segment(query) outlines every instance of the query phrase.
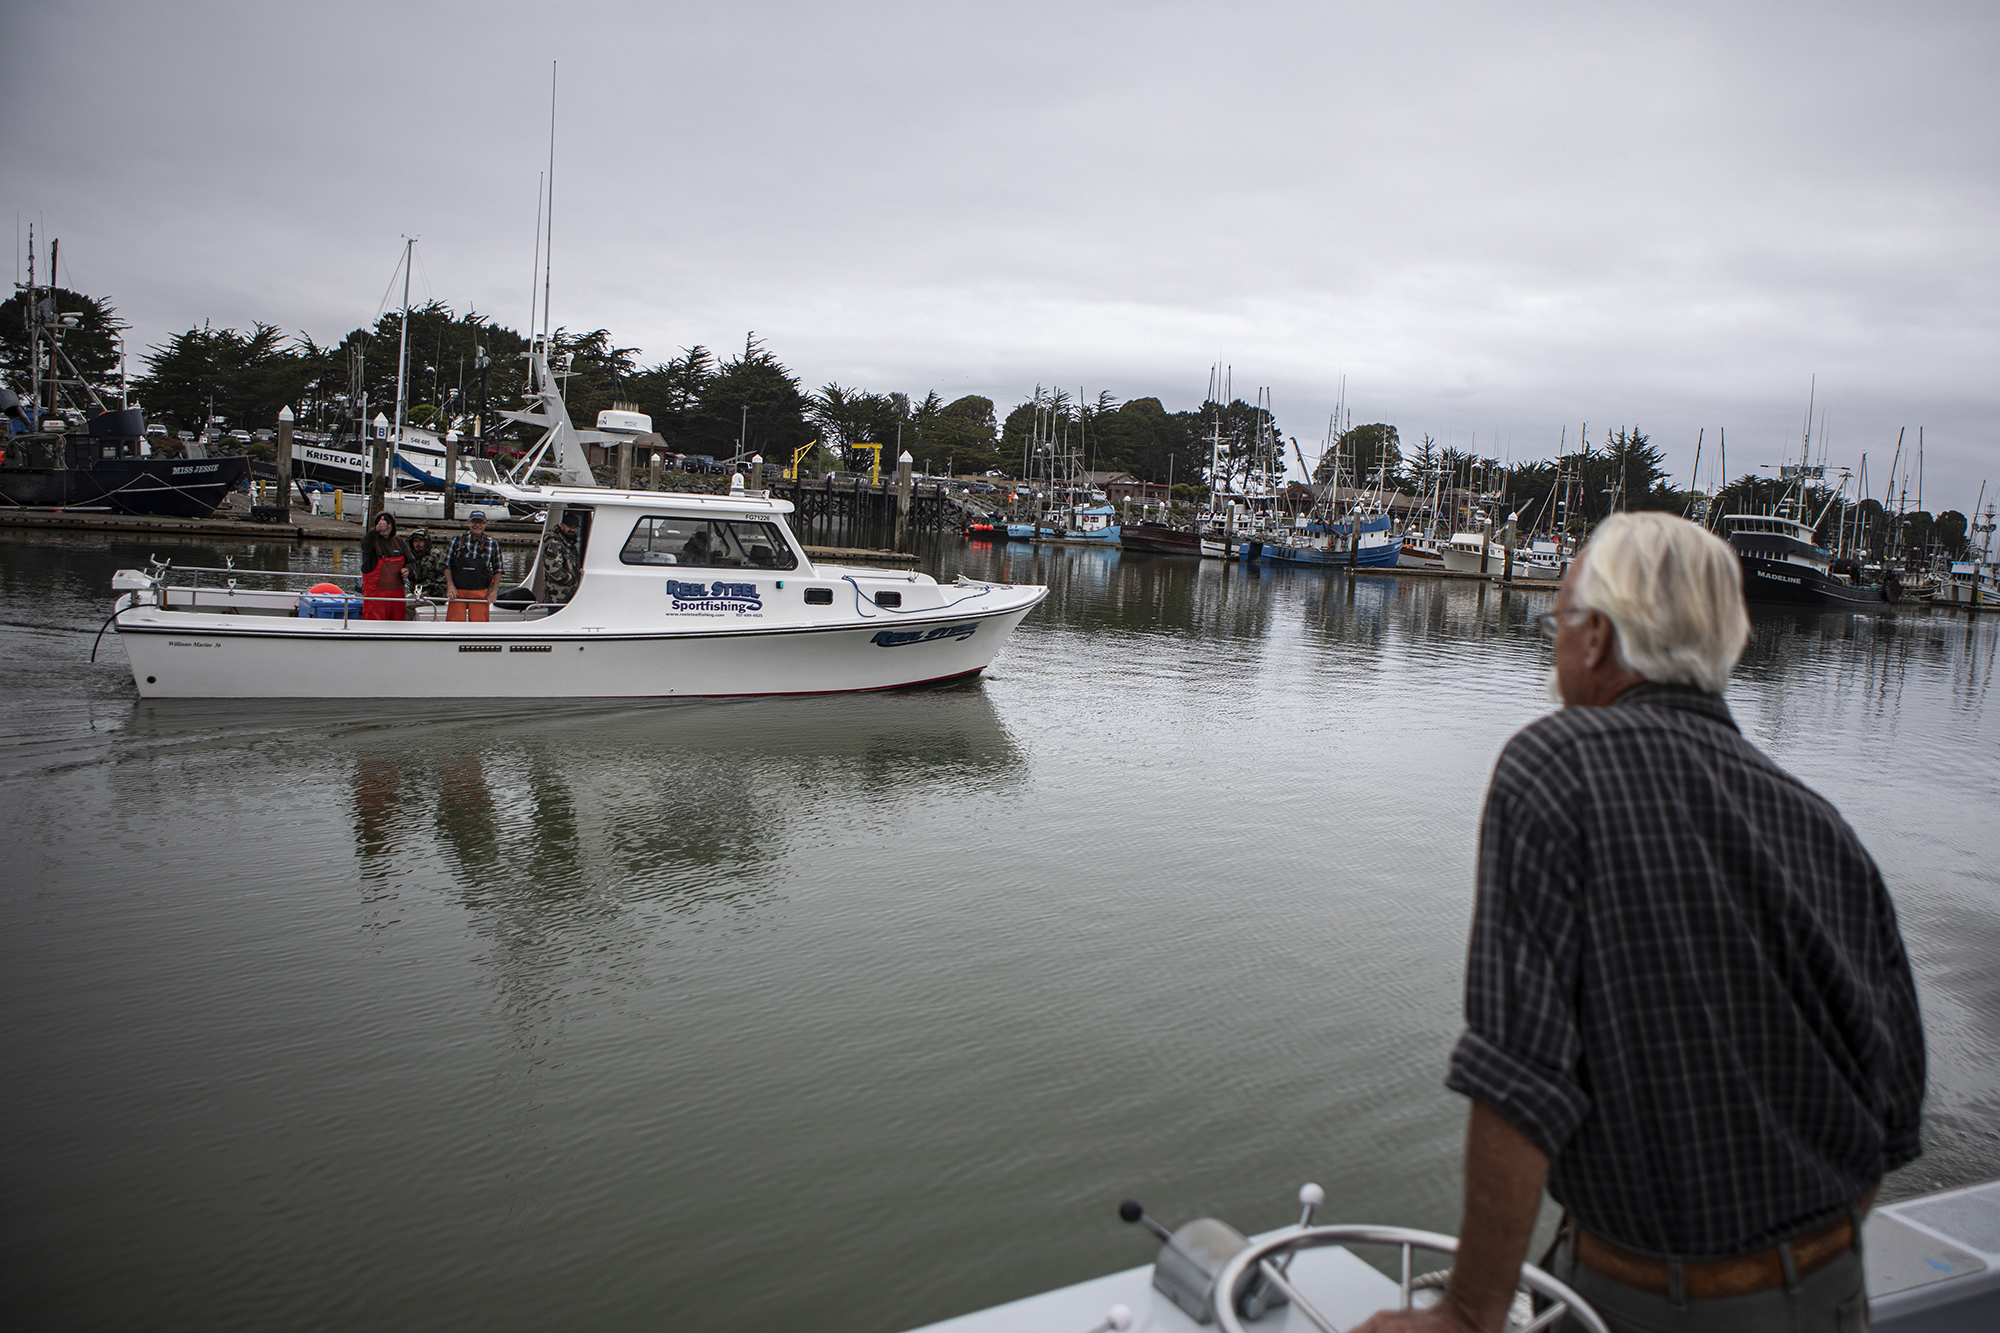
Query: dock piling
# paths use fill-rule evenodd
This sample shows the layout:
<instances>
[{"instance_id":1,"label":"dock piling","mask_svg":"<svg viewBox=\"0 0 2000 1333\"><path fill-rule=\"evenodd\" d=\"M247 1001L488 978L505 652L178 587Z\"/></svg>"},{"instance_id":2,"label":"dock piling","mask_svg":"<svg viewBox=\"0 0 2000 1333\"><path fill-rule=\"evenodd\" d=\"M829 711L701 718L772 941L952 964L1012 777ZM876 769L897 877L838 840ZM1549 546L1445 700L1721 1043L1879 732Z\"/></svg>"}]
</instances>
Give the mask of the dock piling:
<instances>
[{"instance_id":1,"label":"dock piling","mask_svg":"<svg viewBox=\"0 0 2000 1333\"><path fill-rule=\"evenodd\" d=\"M909 534L908 530L912 491L913 458L907 450L898 456L895 486L896 505L893 549L901 554L909 551Z\"/></svg>"},{"instance_id":2,"label":"dock piling","mask_svg":"<svg viewBox=\"0 0 2000 1333\"><path fill-rule=\"evenodd\" d=\"M295 416L288 405L280 409L277 418L278 423L275 459L279 488L277 503L280 521L290 524L290 497L293 489L292 470L292 447Z\"/></svg>"}]
</instances>

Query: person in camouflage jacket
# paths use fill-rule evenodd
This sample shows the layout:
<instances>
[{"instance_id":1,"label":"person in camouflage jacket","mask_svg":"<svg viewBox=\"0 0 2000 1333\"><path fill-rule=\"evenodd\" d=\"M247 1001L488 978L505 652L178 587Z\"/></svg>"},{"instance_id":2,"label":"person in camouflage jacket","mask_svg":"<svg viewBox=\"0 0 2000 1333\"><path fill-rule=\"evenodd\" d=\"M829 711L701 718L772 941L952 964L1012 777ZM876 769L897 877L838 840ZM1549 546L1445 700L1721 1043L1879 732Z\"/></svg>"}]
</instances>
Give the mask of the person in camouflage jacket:
<instances>
[{"instance_id":1,"label":"person in camouflage jacket","mask_svg":"<svg viewBox=\"0 0 2000 1333\"><path fill-rule=\"evenodd\" d=\"M446 570L447 560L444 548L433 542L427 528L419 528L407 539L411 557L406 570L406 579L411 592L426 598L443 599L447 594Z\"/></svg>"},{"instance_id":2,"label":"person in camouflage jacket","mask_svg":"<svg viewBox=\"0 0 2000 1333\"><path fill-rule=\"evenodd\" d=\"M545 555L547 566L545 580L546 600L552 604L565 604L571 599L580 580L580 553L578 547L578 521L574 511L565 511L558 523L557 531L546 547Z\"/></svg>"}]
</instances>

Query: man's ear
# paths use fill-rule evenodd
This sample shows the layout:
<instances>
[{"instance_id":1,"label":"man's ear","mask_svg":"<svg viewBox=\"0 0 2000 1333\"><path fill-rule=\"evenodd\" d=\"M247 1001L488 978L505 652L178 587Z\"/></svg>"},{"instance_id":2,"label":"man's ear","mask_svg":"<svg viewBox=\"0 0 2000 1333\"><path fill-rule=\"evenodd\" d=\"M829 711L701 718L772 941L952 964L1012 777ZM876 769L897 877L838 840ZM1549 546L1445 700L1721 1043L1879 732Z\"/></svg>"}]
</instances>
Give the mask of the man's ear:
<instances>
[{"instance_id":1,"label":"man's ear","mask_svg":"<svg viewBox=\"0 0 2000 1333\"><path fill-rule=\"evenodd\" d=\"M1613 657L1613 643L1615 629L1608 616L1601 612L1593 610L1589 624L1592 637L1586 653L1586 664L1591 671L1598 671Z\"/></svg>"}]
</instances>

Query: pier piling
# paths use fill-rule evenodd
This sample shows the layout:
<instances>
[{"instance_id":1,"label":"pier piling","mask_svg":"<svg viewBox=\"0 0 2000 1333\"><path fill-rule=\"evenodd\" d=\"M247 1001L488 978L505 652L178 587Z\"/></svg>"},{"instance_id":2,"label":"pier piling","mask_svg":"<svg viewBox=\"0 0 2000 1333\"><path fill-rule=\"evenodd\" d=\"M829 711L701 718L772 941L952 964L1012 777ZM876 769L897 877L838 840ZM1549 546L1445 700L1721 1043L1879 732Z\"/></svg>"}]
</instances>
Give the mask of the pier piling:
<instances>
[{"instance_id":1,"label":"pier piling","mask_svg":"<svg viewBox=\"0 0 2000 1333\"><path fill-rule=\"evenodd\" d=\"M290 499L293 488L292 471L292 449L294 425L294 415L288 405L279 410L275 459L278 488L277 506L279 513L279 522L290 524Z\"/></svg>"}]
</instances>

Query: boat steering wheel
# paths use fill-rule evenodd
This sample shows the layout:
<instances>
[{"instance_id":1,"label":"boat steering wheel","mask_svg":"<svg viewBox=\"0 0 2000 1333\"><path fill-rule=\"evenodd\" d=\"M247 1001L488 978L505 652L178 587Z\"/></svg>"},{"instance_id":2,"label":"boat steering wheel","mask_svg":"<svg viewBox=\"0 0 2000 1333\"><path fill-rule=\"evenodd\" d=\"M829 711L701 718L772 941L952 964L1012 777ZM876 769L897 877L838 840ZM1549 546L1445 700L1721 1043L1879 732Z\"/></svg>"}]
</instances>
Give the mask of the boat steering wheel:
<instances>
[{"instance_id":1,"label":"boat steering wheel","mask_svg":"<svg viewBox=\"0 0 2000 1333\"><path fill-rule=\"evenodd\" d=\"M1339 1328L1306 1301L1286 1275L1290 1255L1302 1250L1330 1245L1376 1245L1401 1249L1401 1309L1410 1310L1414 1291L1444 1287L1449 1270L1412 1277L1412 1255L1416 1249L1448 1255L1456 1253L1457 1239L1443 1234L1393 1227L1362 1225L1300 1227L1249 1245L1229 1259L1215 1277L1213 1309L1221 1333L1250 1333L1237 1309L1237 1293L1247 1292L1257 1275L1285 1296L1307 1322L1323 1333L1340 1333ZM1508 1321L1509 1333L1540 1333L1571 1317L1591 1333L1610 1333L1600 1316L1569 1287L1538 1267L1523 1263L1517 1289L1552 1300L1551 1307L1525 1322Z\"/></svg>"}]
</instances>

